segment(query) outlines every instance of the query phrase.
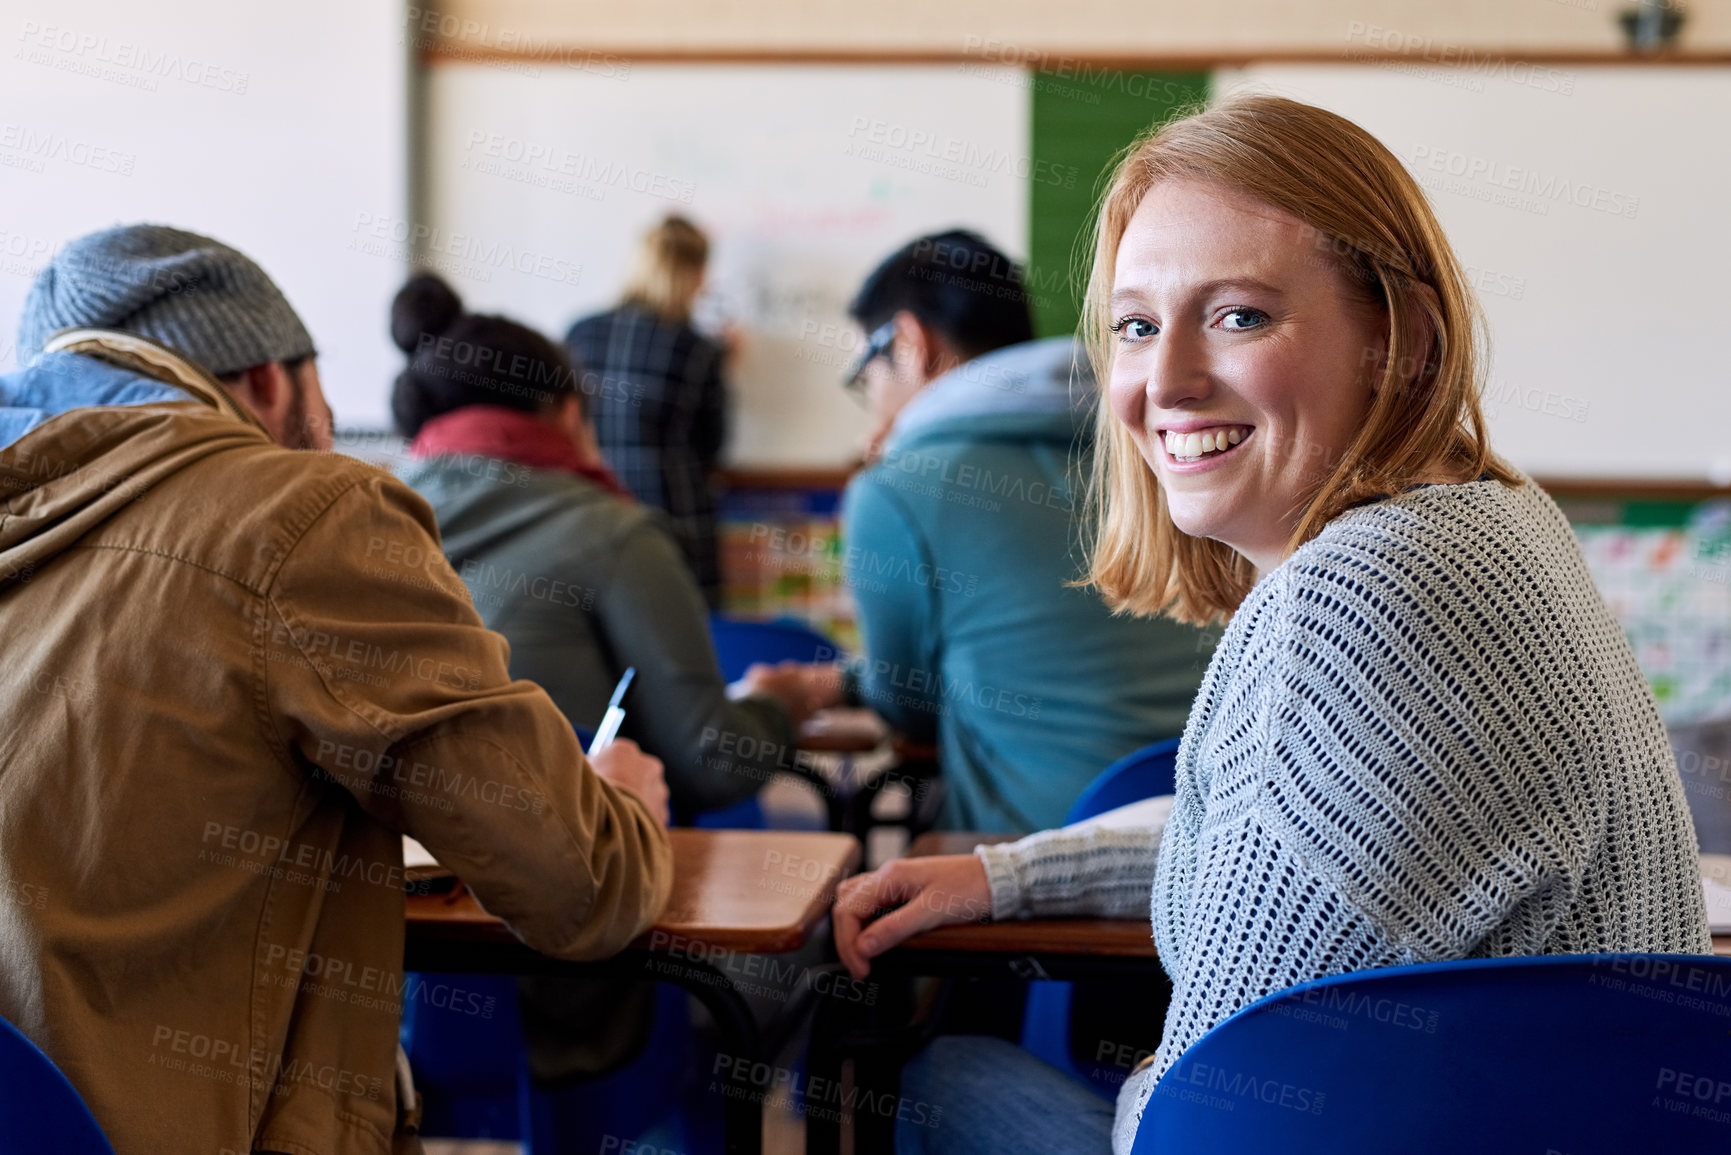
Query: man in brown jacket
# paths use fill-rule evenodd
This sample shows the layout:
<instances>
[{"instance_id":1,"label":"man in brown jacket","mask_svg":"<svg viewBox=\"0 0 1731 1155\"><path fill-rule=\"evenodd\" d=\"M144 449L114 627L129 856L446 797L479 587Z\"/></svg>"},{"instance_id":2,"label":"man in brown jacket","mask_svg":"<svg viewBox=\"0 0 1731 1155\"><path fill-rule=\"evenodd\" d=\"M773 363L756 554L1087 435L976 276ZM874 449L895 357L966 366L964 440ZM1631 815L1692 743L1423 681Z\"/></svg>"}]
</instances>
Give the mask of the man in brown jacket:
<instances>
[{"instance_id":1,"label":"man in brown jacket","mask_svg":"<svg viewBox=\"0 0 1731 1155\"><path fill-rule=\"evenodd\" d=\"M21 370L0 380L0 1014L40 1044L79 1090L120 1155L270 1151L306 1155L378 1155L417 1147L400 1126L396 1039L404 990L402 833L417 837L533 948L570 960L609 956L646 929L665 905L671 872L660 764L627 745L587 763L568 722L536 684L509 679L505 641L484 628L441 552L431 510L405 485L360 461L283 447L329 447L328 419L303 326L269 278L243 255L206 238L165 228L133 225L69 244L33 285L20 331Z\"/></svg>"}]
</instances>

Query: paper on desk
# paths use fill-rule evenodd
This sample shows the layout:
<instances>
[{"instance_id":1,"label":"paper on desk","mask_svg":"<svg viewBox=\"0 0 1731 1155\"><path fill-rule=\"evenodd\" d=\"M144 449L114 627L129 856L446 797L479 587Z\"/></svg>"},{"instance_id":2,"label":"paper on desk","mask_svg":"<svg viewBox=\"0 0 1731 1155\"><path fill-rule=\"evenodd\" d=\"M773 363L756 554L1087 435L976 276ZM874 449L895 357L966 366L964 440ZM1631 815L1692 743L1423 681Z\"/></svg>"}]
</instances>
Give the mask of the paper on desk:
<instances>
[{"instance_id":1,"label":"paper on desk","mask_svg":"<svg viewBox=\"0 0 1731 1155\"><path fill-rule=\"evenodd\" d=\"M1710 932L1714 934L1731 934L1731 855L1719 854L1701 854L1700 861Z\"/></svg>"},{"instance_id":2,"label":"paper on desk","mask_svg":"<svg viewBox=\"0 0 1731 1155\"><path fill-rule=\"evenodd\" d=\"M403 848L405 876L414 879L425 879L450 875L454 873L439 863L427 849L415 839L405 835L403 839Z\"/></svg>"}]
</instances>

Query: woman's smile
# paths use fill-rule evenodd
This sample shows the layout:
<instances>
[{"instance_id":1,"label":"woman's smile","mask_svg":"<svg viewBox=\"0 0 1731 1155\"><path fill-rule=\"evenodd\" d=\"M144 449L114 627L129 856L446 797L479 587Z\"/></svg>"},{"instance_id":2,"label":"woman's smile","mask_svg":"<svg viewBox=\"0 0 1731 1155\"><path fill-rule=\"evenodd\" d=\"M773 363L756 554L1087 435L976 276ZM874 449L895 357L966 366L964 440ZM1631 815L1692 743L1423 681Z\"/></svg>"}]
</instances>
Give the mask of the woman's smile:
<instances>
[{"instance_id":1,"label":"woman's smile","mask_svg":"<svg viewBox=\"0 0 1731 1155\"><path fill-rule=\"evenodd\" d=\"M1165 450L1165 465L1169 469L1192 473L1214 468L1237 452L1254 434L1254 426L1245 424L1206 424L1186 423L1155 430Z\"/></svg>"}]
</instances>

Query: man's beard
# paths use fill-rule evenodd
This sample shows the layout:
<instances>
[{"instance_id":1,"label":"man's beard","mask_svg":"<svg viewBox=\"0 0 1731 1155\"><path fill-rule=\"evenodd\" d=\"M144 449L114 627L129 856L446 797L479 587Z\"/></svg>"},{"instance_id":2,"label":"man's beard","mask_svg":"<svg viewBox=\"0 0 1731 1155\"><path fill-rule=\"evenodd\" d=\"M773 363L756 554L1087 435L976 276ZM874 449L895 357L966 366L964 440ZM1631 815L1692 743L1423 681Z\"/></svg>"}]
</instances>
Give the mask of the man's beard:
<instances>
[{"instance_id":1,"label":"man's beard","mask_svg":"<svg viewBox=\"0 0 1731 1155\"><path fill-rule=\"evenodd\" d=\"M289 406L285 416L285 433L288 439L287 448L301 450L313 448L307 423L305 391L297 374L290 373L291 393Z\"/></svg>"}]
</instances>

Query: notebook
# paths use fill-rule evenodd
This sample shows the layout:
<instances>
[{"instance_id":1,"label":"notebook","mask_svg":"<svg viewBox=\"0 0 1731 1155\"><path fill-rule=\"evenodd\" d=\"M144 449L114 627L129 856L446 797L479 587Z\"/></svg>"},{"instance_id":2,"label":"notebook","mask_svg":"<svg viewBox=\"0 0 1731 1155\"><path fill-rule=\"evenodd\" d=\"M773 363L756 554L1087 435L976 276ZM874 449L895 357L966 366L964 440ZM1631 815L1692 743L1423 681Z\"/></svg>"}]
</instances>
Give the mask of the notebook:
<instances>
[{"instance_id":1,"label":"notebook","mask_svg":"<svg viewBox=\"0 0 1731 1155\"><path fill-rule=\"evenodd\" d=\"M1707 918L1711 934L1731 934L1731 855L1721 854L1701 854L1700 858L1702 879L1706 898Z\"/></svg>"}]
</instances>

